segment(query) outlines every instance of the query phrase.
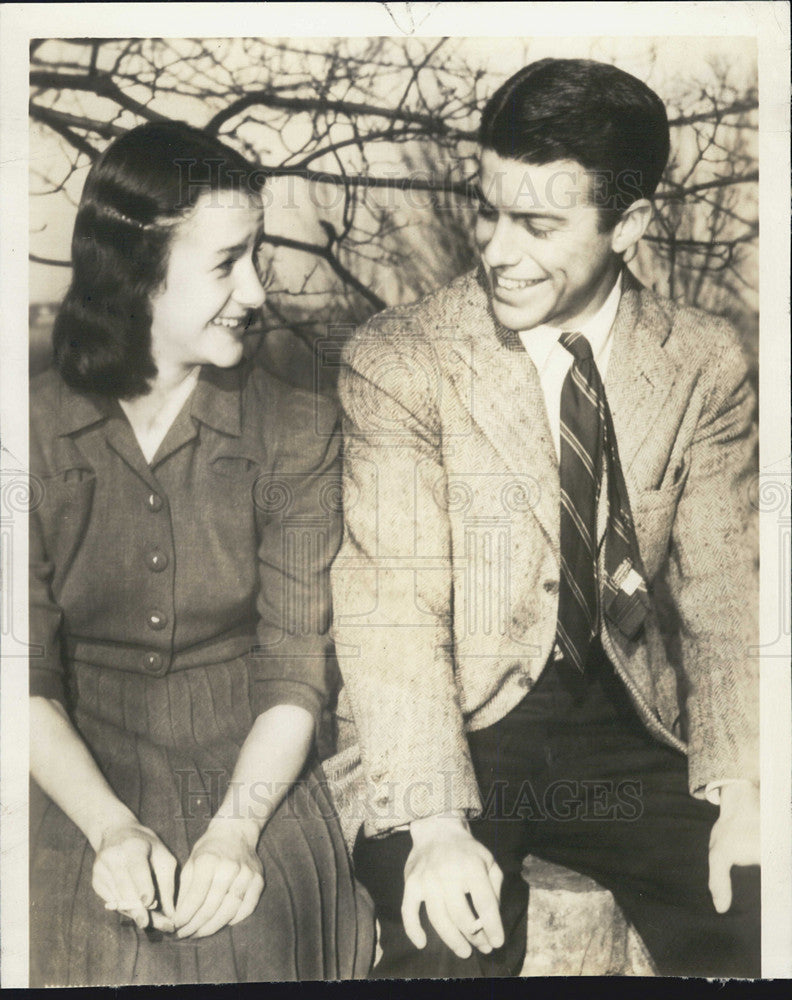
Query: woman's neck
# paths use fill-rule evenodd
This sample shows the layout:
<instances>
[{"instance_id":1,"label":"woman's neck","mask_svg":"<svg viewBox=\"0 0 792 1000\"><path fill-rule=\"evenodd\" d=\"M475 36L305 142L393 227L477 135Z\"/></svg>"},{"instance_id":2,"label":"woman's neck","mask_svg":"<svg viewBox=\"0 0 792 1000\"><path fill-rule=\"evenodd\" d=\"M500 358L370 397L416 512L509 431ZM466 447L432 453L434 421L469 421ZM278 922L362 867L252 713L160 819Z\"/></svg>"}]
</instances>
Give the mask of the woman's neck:
<instances>
[{"instance_id":1,"label":"woman's neck","mask_svg":"<svg viewBox=\"0 0 792 1000\"><path fill-rule=\"evenodd\" d=\"M169 373L160 371L152 383L149 393L129 401L119 401L146 458L150 462L170 427L197 383L201 367L197 365L189 369L181 369L176 377L168 377Z\"/></svg>"}]
</instances>

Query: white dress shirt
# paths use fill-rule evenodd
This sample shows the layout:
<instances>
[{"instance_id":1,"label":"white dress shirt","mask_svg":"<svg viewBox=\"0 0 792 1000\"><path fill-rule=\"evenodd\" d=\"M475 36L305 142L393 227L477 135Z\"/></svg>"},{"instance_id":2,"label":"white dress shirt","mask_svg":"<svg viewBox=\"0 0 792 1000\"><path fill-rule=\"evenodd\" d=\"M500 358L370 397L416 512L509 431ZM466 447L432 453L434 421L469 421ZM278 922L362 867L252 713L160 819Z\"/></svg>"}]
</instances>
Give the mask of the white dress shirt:
<instances>
[{"instance_id":1,"label":"white dress shirt","mask_svg":"<svg viewBox=\"0 0 792 1000\"><path fill-rule=\"evenodd\" d=\"M564 331L581 333L588 340L601 377L604 382L612 345L612 327L617 313L622 291L622 280L620 275L604 303L593 317L582 323L571 322L561 327L543 325L517 333L536 367L543 392L556 455L560 457L560 402L563 383L573 362L573 355L559 343L559 337Z\"/></svg>"}]
</instances>

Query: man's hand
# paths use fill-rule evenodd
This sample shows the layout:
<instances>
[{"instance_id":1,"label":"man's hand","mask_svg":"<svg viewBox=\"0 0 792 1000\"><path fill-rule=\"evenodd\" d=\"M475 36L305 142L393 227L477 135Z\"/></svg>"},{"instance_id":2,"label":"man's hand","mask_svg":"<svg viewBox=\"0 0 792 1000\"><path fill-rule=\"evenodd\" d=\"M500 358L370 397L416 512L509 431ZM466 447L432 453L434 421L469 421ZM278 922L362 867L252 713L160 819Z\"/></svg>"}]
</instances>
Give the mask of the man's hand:
<instances>
[{"instance_id":1,"label":"man's hand","mask_svg":"<svg viewBox=\"0 0 792 1000\"><path fill-rule=\"evenodd\" d=\"M715 909L720 913L728 912L732 902L731 869L733 865L746 866L760 863L760 835L759 790L751 781L736 781L723 785L720 791L720 814L711 831L709 850L709 887Z\"/></svg>"},{"instance_id":2,"label":"man's hand","mask_svg":"<svg viewBox=\"0 0 792 1000\"><path fill-rule=\"evenodd\" d=\"M421 903L425 904L428 917L443 942L460 958L468 958L472 953L472 946L486 954L504 943L504 934L499 911L499 899L503 876L491 853L471 835L464 820L448 817L431 817L412 822L410 829L414 845L405 866L405 888L402 909L402 916L405 932L415 946L420 949L426 946L426 935L421 925L419 914Z\"/></svg>"}]
</instances>

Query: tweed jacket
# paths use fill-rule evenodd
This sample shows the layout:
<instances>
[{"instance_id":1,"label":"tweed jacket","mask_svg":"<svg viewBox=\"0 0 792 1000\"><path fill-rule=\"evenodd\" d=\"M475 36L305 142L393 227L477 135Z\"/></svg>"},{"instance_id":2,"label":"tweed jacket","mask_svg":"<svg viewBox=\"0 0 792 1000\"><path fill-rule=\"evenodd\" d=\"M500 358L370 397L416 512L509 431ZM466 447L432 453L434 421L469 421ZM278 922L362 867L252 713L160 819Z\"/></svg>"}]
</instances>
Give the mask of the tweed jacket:
<instances>
[{"instance_id":1,"label":"tweed jacket","mask_svg":"<svg viewBox=\"0 0 792 1000\"><path fill-rule=\"evenodd\" d=\"M496 723L525 696L553 651L557 620L559 565L559 474L538 373L516 334L495 320L482 274L476 270L414 305L387 310L358 330L347 345L338 387L345 420L345 538L332 572L336 650L345 684L339 704L340 721L353 723L357 749L348 749L348 761L360 756L367 792L366 833L377 835L420 817L458 809L473 817L481 807L465 733ZM601 641L651 735L688 755L689 790L700 797L709 781L744 777L758 779L758 695L753 657L757 614L756 537L748 489L755 462L754 397L737 335L725 320L660 298L627 273L613 332L613 345L605 383L652 602L647 622L633 641L605 623ZM607 511L599 509L600 540L607 524Z\"/></svg>"}]
</instances>

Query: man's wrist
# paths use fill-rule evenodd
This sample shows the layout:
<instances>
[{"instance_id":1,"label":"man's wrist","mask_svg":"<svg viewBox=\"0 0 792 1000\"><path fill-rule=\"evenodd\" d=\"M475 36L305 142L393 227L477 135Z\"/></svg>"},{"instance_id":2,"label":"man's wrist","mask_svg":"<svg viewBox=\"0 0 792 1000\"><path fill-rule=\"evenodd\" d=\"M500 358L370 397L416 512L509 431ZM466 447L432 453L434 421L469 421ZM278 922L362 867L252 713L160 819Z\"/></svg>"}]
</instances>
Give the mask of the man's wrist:
<instances>
[{"instance_id":1,"label":"man's wrist","mask_svg":"<svg viewBox=\"0 0 792 1000\"><path fill-rule=\"evenodd\" d=\"M461 832L469 833L469 827L465 813L460 810L452 810L444 813L421 818L412 821L409 827L413 842L415 844Z\"/></svg>"}]
</instances>

